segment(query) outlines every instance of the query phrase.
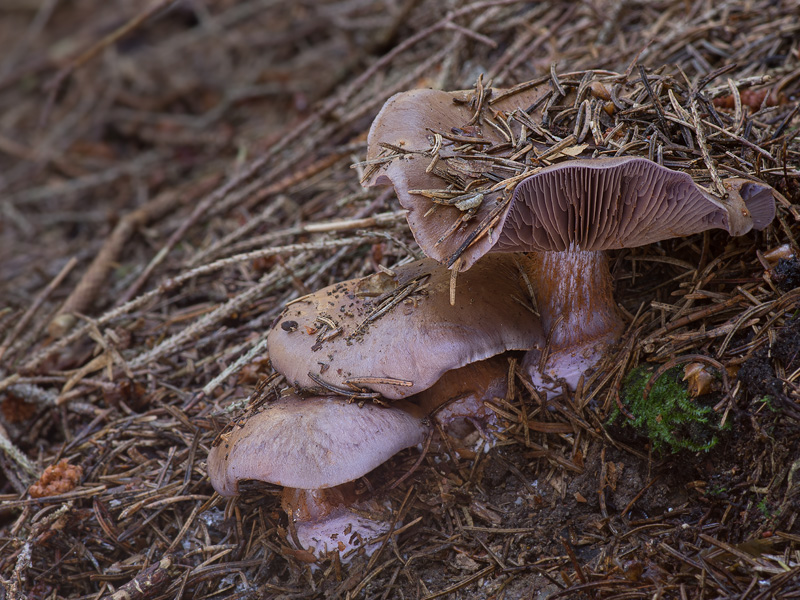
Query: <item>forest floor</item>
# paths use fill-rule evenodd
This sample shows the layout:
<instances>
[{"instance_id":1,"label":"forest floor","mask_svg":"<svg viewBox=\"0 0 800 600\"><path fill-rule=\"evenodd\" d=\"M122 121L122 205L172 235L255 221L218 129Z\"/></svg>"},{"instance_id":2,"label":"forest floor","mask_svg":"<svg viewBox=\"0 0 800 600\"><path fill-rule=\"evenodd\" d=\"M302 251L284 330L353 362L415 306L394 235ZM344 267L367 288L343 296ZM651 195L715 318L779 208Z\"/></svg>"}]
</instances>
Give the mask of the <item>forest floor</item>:
<instances>
[{"instance_id":1,"label":"forest floor","mask_svg":"<svg viewBox=\"0 0 800 600\"><path fill-rule=\"evenodd\" d=\"M121 598L593 598L800 598L800 245L800 7L796 0L529 3L518 0L202 0L137 2L8 0L0 4L0 443L0 599ZM622 340L579 391L544 402L530 390L521 370L502 411L508 422L502 441L472 460L434 451L386 497L403 526L374 557L327 558L313 568L291 550L277 486L251 483L231 501L213 493L205 463L214 440L263 379L272 375L263 337L287 301L334 283L373 273L421 255L392 189L359 185L369 125L388 96L410 88L472 89L480 77L499 89L539 78L548 89L576 83L587 69L611 72L632 85L660 84L655 93L642 91L641 130L632 136L632 154L673 151L701 169L709 163L765 181L778 192L777 217L767 229L734 238L719 230L610 254L615 296L627 321ZM627 374L656 372L669 384L650 388L651 407L679 399L687 408L637 408ZM412 447L364 478L360 486L374 489L408 471L421 454ZM621 404L656 423L677 415L662 437L630 425ZM670 103L668 92L692 91L700 109L694 124L674 125L692 112ZM688 396L683 376L688 365L712 375L708 388Z\"/></svg>"}]
</instances>

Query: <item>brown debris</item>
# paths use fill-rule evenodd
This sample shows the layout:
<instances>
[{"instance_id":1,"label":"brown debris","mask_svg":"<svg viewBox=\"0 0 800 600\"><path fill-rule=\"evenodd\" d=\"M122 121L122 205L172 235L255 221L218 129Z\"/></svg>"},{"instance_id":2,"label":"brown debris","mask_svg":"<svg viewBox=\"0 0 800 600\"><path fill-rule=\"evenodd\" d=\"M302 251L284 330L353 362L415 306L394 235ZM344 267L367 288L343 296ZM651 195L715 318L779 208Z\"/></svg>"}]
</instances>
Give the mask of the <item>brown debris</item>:
<instances>
[{"instance_id":1,"label":"brown debris","mask_svg":"<svg viewBox=\"0 0 800 600\"><path fill-rule=\"evenodd\" d=\"M105 597L104 600L143 600L150 597L173 581L176 575L172 568L174 561L173 557L166 556L140 573L132 580L121 587L117 591L110 595Z\"/></svg>"},{"instance_id":2,"label":"brown debris","mask_svg":"<svg viewBox=\"0 0 800 600\"><path fill-rule=\"evenodd\" d=\"M83 469L79 466L69 464L66 459L63 459L47 467L43 472L39 480L29 488L28 492L32 498L42 498L64 494L73 490L78 484L83 474Z\"/></svg>"},{"instance_id":3,"label":"brown debris","mask_svg":"<svg viewBox=\"0 0 800 600\"><path fill-rule=\"evenodd\" d=\"M36 403L28 402L12 393L8 393L0 402L0 411L4 419L12 424L20 423L26 421L34 416L36 412Z\"/></svg>"},{"instance_id":4,"label":"brown debris","mask_svg":"<svg viewBox=\"0 0 800 600\"><path fill-rule=\"evenodd\" d=\"M684 367L684 381L687 381L688 389L690 396L695 397L705 395L711 391L714 378L713 372L706 366L701 363L687 363Z\"/></svg>"},{"instance_id":5,"label":"brown debris","mask_svg":"<svg viewBox=\"0 0 800 600\"><path fill-rule=\"evenodd\" d=\"M787 101L786 97L782 93L776 94L772 91L768 89L755 90L751 89L745 89L739 94L741 105L747 106L752 111L756 111L763 107L775 106L783 104ZM713 100L714 105L720 108L727 109L735 108L737 104L734 95L719 96Z\"/></svg>"}]
</instances>

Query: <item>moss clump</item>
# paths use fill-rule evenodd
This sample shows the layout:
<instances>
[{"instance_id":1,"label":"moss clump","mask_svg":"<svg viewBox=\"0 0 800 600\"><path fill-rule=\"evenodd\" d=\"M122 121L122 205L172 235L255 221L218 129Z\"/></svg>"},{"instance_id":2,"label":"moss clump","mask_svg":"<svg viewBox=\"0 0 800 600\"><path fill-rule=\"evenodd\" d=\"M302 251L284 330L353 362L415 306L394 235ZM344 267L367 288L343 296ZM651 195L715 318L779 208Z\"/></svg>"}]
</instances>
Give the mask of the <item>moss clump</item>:
<instances>
[{"instance_id":1,"label":"moss clump","mask_svg":"<svg viewBox=\"0 0 800 600\"><path fill-rule=\"evenodd\" d=\"M661 375L651 388L647 398L643 399L644 389L652 374L652 369L642 366L630 372L623 383L622 400L635 419L622 418L628 423L643 432L651 441L655 450L666 448L674 452L684 449L692 451L706 451L715 446L718 440L717 434L720 429L711 419L714 413L712 408L697 402L689 396L687 385L682 380L683 369L679 367L672 368ZM611 423L621 414L616 408L610 419Z\"/></svg>"}]
</instances>

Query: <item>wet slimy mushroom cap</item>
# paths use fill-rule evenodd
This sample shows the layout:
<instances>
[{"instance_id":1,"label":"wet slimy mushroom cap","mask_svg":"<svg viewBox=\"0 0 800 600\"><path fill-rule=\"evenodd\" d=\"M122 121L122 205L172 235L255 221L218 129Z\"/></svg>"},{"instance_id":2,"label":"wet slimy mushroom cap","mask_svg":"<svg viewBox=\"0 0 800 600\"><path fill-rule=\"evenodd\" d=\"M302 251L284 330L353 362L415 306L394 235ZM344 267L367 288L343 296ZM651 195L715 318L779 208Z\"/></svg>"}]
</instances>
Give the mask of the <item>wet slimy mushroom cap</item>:
<instances>
[{"instance_id":1,"label":"wet slimy mushroom cap","mask_svg":"<svg viewBox=\"0 0 800 600\"><path fill-rule=\"evenodd\" d=\"M450 305L450 273L435 261L427 259L398 267L394 276L383 273L334 285L302 298L287 306L268 335L267 348L274 368L297 388L334 388L344 395L370 389L390 399L405 398L430 387L447 371L511 350L527 350L544 345L544 339L538 317L529 309L530 299L514 256L498 254L487 257L458 277L454 305Z\"/></svg>"}]
</instances>

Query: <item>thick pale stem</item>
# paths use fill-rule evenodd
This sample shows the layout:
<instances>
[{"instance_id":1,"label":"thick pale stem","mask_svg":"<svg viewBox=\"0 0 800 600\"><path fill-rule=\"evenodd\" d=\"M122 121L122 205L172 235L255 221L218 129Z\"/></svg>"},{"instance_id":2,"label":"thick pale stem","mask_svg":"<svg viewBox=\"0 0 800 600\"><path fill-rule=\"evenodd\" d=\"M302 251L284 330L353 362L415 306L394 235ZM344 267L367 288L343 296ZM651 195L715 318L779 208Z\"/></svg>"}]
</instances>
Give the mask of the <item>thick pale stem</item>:
<instances>
[{"instance_id":1,"label":"thick pale stem","mask_svg":"<svg viewBox=\"0 0 800 600\"><path fill-rule=\"evenodd\" d=\"M605 252L572 250L529 254L529 274L541 316L543 329L550 339L551 351L560 351L601 339L608 341L619 336L623 327L613 296L612 282Z\"/></svg>"},{"instance_id":2,"label":"thick pale stem","mask_svg":"<svg viewBox=\"0 0 800 600\"><path fill-rule=\"evenodd\" d=\"M563 382L571 389L576 389L580 378L602 358L608 345L614 343L622 332L623 324L613 298L611 278L605 253L570 249L569 251L536 253L529 256L528 273L537 301L545 334L549 336L549 348L545 357L539 350L528 351L522 365L530 373L533 383L550 397L561 393Z\"/></svg>"},{"instance_id":3,"label":"thick pale stem","mask_svg":"<svg viewBox=\"0 0 800 600\"><path fill-rule=\"evenodd\" d=\"M296 536L301 548L317 557L321 557L332 552L339 552L345 562L351 558L354 550L363 549L368 556L381 545L377 542L369 542L389 529L385 507L373 500L359 500L355 492L354 484L350 482L336 487L311 490L284 488L282 496L282 504L294 526Z\"/></svg>"},{"instance_id":4,"label":"thick pale stem","mask_svg":"<svg viewBox=\"0 0 800 600\"><path fill-rule=\"evenodd\" d=\"M315 522L323 520L336 510L354 504L356 499L354 488L354 484L350 482L342 485L330 488L306 490L293 488L284 488L282 496L282 504L284 509L295 522Z\"/></svg>"}]
</instances>

